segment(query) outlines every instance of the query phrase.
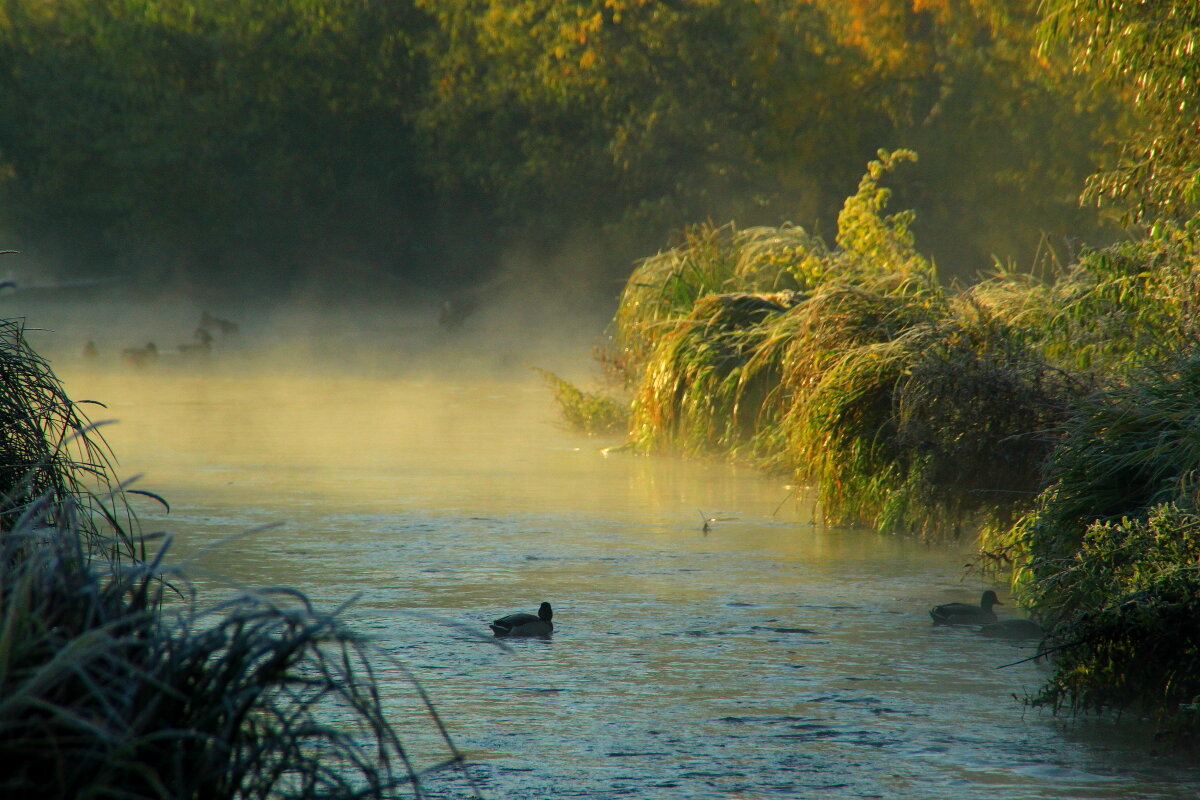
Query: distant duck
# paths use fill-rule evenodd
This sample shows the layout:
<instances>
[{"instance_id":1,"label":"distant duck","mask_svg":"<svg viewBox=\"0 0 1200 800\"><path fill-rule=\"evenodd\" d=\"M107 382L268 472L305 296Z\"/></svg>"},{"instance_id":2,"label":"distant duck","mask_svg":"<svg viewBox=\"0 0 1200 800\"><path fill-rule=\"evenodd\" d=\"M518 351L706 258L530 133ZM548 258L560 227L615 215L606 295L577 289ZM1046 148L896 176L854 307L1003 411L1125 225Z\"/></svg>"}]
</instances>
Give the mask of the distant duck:
<instances>
[{"instance_id":1,"label":"distant duck","mask_svg":"<svg viewBox=\"0 0 1200 800\"><path fill-rule=\"evenodd\" d=\"M997 622L997 617L992 609L996 605L1002 604L993 590L985 590L982 595L979 606L963 603L952 603L940 605L931 609L930 614L935 624L962 625L982 625Z\"/></svg>"},{"instance_id":2,"label":"distant duck","mask_svg":"<svg viewBox=\"0 0 1200 800\"><path fill-rule=\"evenodd\" d=\"M128 348L122 351L121 357L124 364L137 368L142 368L156 361L159 355L157 347L153 342L149 342L144 348Z\"/></svg>"},{"instance_id":3,"label":"distant duck","mask_svg":"<svg viewBox=\"0 0 1200 800\"><path fill-rule=\"evenodd\" d=\"M496 637L512 637L549 636L553 630L552 618L553 614L550 604L546 602L541 602L537 615L521 612L509 615L496 620L489 626Z\"/></svg>"}]
</instances>

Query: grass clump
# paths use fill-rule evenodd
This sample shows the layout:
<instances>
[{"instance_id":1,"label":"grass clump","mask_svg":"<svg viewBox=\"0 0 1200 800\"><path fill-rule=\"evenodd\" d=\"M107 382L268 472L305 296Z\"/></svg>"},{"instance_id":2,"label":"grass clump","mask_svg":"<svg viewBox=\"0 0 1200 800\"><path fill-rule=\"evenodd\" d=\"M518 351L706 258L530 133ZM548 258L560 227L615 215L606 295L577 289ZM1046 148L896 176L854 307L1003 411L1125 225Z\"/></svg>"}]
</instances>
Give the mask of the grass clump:
<instances>
[{"instance_id":1,"label":"grass clump","mask_svg":"<svg viewBox=\"0 0 1200 800\"><path fill-rule=\"evenodd\" d=\"M767 293L808 290L823 280L829 252L823 242L798 226L763 227L739 230L731 224L719 227L708 223L686 229L679 244L640 263L625 285L613 323L615 349L630 375L639 374L660 339L670 334L679 320L691 314L696 302L706 296L727 293Z\"/></svg>"},{"instance_id":2,"label":"grass clump","mask_svg":"<svg viewBox=\"0 0 1200 800\"><path fill-rule=\"evenodd\" d=\"M643 372L634 397L630 439L642 449L671 448L693 453L718 451L734 454L753 439L755 432L772 424L766 417L773 408L766 400L774 382L752 359L765 336L765 323L796 305L803 298L799 293L789 291L772 293L732 293L708 295L697 300L688 314L677 320L660 336Z\"/></svg>"},{"instance_id":3,"label":"grass clump","mask_svg":"<svg viewBox=\"0 0 1200 800\"><path fill-rule=\"evenodd\" d=\"M893 336L847 348L810 380L809 389L797 399L789 419L791 441L798 468L818 481L819 497L834 521L865 523L886 531L918 533L928 536L957 535L966 527L1002 523L1031 500L1040 488L1040 468L1053 442L1047 432L1061 410L1067 387L1017 333L969 303L958 303L944 315L910 325Z\"/></svg>"},{"instance_id":4,"label":"grass clump","mask_svg":"<svg viewBox=\"0 0 1200 800\"><path fill-rule=\"evenodd\" d=\"M565 422L570 429L591 435L613 435L622 433L628 428L628 407L615 398L601 392L587 392L549 371L535 368L551 387Z\"/></svg>"},{"instance_id":5,"label":"grass clump","mask_svg":"<svg viewBox=\"0 0 1200 800\"><path fill-rule=\"evenodd\" d=\"M417 794L420 781L376 692L366 643L330 615L318 613L295 591L243 596L214 609L201 609L194 599L172 602L157 561L102 571L91 563L74 526L68 524L50 533L23 527L7 533L0 547L0 618L5 644L0 649L0 794L11 798L110 796L133 798L306 798L397 797L407 787Z\"/></svg>"},{"instance_id":6,"label":"grass clump","mask_svg":"<svg viewBox=\"0 0 1200 800\"><path fill-rule=\"evenodd\" d=\"M0 794L6 798L70 797L177 798L385 798L421 793L421 774L411 762L375 684L369 644L342 624L336 614L321 614L297 591L284 589L244 594L212 607L202 606L185 575L164 566L165 544L152 559L145 556L148 543L165 538L140 536L125 501L127 490L110 481L106 446L48 368L26 345L18 324L0 321L0 487L4 500L0 545ZM447 738L448 757L441 766L460 765L462 760Z\"/></svg>"},{"instance_id":7,"label":"grass clump","mask_svg":"<svg viewBox=\"0 0 1200 800\"><path fill-rule=\"evenodd\" d=\"M978 303L950 294L938 283L934 267L915 250L911 212L885 213L890 194L879 182L913 154L880 152L840 214L836 250L787 228L788 245L756 249L761 242L779 242L758 229L752 238L713 230L643 264L632 276L615 321L616 339L639 367L630 423L630 439L643 450L661 449L749 456L770 467L816 481L827 519L936 535L980 518L1002 518L1037 492L1038 468L1049 447L1041 433L1061 405L1063 387L1019 327L1005 324ZM681 289L683 275L705 275Z\"/></svg>"}]
</instances>

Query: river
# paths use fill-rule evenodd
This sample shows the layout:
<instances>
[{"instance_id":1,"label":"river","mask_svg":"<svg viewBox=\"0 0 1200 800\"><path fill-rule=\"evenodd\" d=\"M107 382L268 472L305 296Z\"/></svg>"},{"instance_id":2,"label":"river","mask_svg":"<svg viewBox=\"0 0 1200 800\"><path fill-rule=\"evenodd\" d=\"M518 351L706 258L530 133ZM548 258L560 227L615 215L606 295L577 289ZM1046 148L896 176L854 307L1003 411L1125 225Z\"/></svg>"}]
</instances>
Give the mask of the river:
<instances>
[{"instance_id":1,"label":"river","mask_svg":"<svg viewBox=\"0 0 1200 800\"><path fill-rule=\"evenodd\" d=\"M345 617L415 674L470 763L469 773L486 797L519 800L578 797L695 798L1192 798L1200 794L1200 773L1185 758L1158 752L1144 730L1094 718L1074 721L1031 709L1019 701L1046 676L1046 667L1030 662L999 668L1032 655L1031 645L983 638L970 629L932 627L928 607L952 600L975 601L989 581L964 570L971 549L819 524L809 490L737 465L603 453L612 442L563 431L546 387L514 357L490 372L467 369L448 352L429 360L363 369L324 353L322 363L239 358L123 370L109 353L91 367L69 356L53 362L73 398L105 401L92 418L120 421L103 429L125 476L170 500L169 515L147 500L136 501L146 529L170 531L176 560L195 554L201 584L217 595L229 585L295 585L327 609L356 597ZM380 662L381 689L420 766L445 756L402 670ZM505 613L535 610L543 599L555 605L555 634L548 640L492 641L486 623ZM470 797L464 777L450 770L425 779L431 797ZM257 533L215 544L245 530L278 523ZM1005 615L1018 613L1000 587Z\"/></svg>"}]
</instances>

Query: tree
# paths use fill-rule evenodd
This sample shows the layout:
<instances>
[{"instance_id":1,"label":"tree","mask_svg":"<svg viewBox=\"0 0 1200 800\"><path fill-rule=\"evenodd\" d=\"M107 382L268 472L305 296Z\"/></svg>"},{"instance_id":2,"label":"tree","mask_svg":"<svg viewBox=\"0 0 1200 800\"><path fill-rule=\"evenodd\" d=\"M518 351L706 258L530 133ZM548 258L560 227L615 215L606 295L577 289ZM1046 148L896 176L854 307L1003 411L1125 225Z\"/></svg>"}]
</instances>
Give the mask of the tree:
<instances>
[{"instance_id":1,"label":"tree","mask_svg":"<svg viewBox=\"0 0 1200 800\"><path fill-rule=\"evenodd\" d=\"M377 3L348 0L204 0L187 4L166 0L55 0L6 0L0 22L0 150L11 171L5 206L32 240L56 240L72 261L111 263L136 259L142 269L170 271L172 262L196 277L228 277L252 261L270 278L286 277L298 254L333 239L340 248L370 235L362 221L366 212L410 218L419 165L411 146L411 106L424 79L412 40L425 18L405 2Z\"/></svg>"},{"instance_id":2,"label":"tree","mask_svg":"<svg viewBox=\"0 0 1200 800\"><path fill-rule=\"evenodd\" d=\"M1106 198L1128 204L1130 221L1148 221L1158 217L1188 218L1197 211L1200 195L1200 3L1185 0L1044 0L1042 34L1046 49L1062 43L1070 50L1076 67L1118 87L1137 114L1137 122L1126 130L1116 163L1095 174L1088 183L1087 196L1098 201Z\"/></svg>"}]
</instances>

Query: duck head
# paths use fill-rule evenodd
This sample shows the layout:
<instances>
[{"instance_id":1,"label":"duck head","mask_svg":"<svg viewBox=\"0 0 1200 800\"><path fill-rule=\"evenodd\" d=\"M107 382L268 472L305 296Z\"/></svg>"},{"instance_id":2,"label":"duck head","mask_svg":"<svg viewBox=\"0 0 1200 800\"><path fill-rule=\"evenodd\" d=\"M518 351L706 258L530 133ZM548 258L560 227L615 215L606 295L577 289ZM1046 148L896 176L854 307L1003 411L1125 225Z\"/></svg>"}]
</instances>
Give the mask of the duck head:
<instances>
[{"instance_id":1,"label":"duck head","mask_svg":"<svg viewBox=\"0 0 1200 800\"><path fill-rule=\"evenodd\" d=\"M548 602L542 602L537 613L540 620L548 622L552 620L553 613L551 606Z\"/></svg>"},{"instance_id":2,"label":"duck head","mask_svg":"<svg viewBox=\"0 0 1200 800\"><path fill-rule=\"evenodd\" d=\"M998 598L996 594L993 590L985 590L982 595L980 604L981 608L990 611L993 606L1003 604Z\"/></svg>"}]
</instances>

